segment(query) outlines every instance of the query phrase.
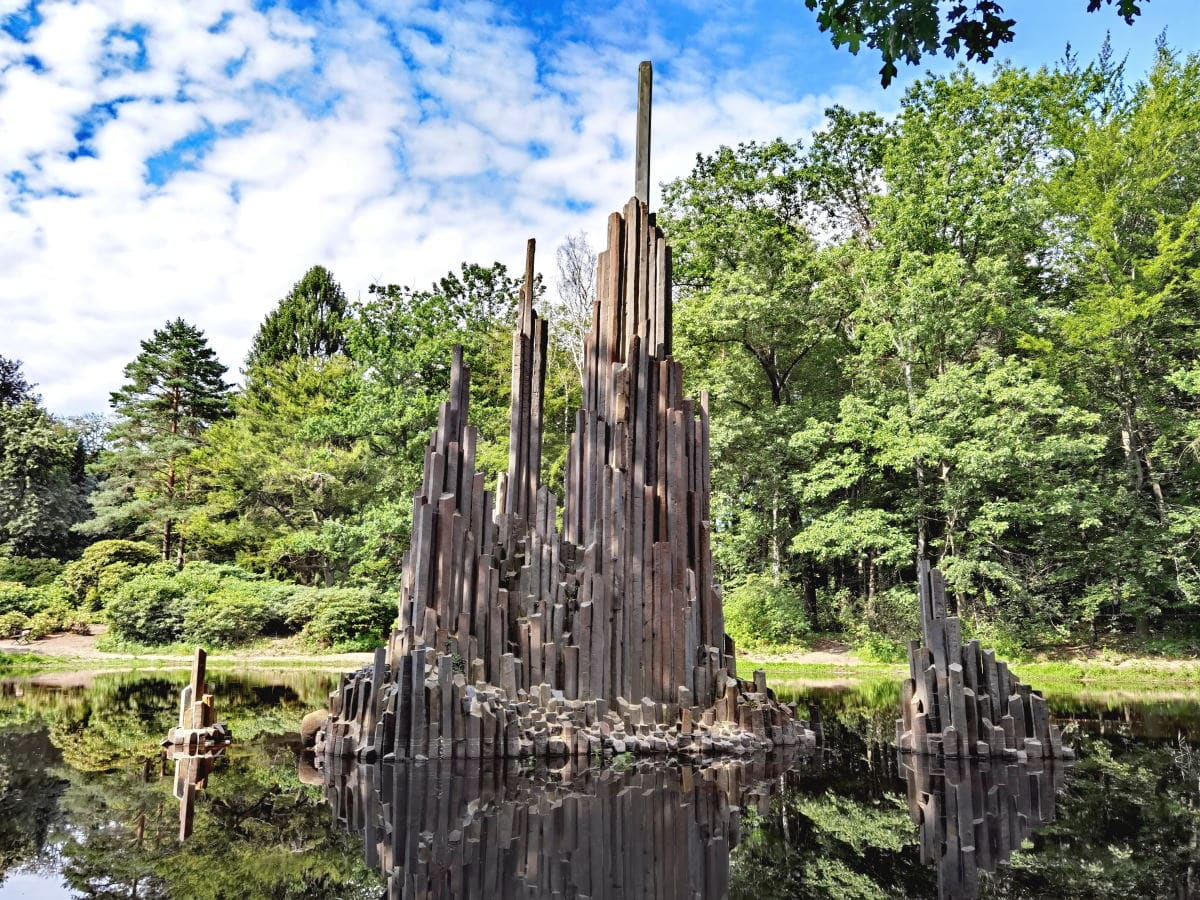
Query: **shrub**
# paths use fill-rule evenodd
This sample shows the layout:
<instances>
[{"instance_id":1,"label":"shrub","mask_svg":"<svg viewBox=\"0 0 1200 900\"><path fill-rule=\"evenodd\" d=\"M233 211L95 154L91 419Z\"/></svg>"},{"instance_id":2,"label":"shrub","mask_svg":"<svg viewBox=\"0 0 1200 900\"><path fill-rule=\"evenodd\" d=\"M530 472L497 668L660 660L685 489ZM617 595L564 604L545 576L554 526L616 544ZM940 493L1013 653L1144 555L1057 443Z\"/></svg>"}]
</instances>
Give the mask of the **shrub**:
<instances>
[{"instance_id":1,"label":"shrub","mask_svg":"<svg viewBox=\"0 0 1200 900\"><path fill-rule=\"evenodd\" d=\"M76 604L92 608L99 608L109 598L100 596L99 588L102 575L107 568L116 564L125 564L119 576L122 582L129 579L141 568L160 559L160 554L147 544L123 540L103 540L90 545L82 554L80 559L70 563L64 568L59 580L71 593ZM115 590L121 584L106 579L105 588Z\"/></svg>"},{"instance_id":2,"label":"shrub","mask_svg":"<svg viewBox=\"0 0 1200 900\"><path fill-rule=\"evenodd\" d=\"M30 608L27 612L31 614L49 607L60 607L64 609L68 609L74 606L72 594L59 582L53 582L46 585L30 589Z\"/></svg>"},{"instance_id":3,"label":"shrub","mask_svg":"<svg viewBox=\"0 0 1200 900\"><path fill-rule=\"evenodd\" d=\"M36 591L19 582L0 581L0 613L17 612L27 615L35 611Z\"/></svg>"},{"instance_id":4,"label":"shrub","mask_svg":"<svg viewBox=\"0 0 1200 900\"><path fill-rule=\"evenodd\" d=\"M246 641L259 635L267 619L268 610L266 601L253 590L235 582L217 590L205 599L192 601L183 619L183 634L189 643L223 646L232 646Z\"/></svg>"},{"instance_id":5,"label":"shrub","mask_svg":"<svg viewBox=\"0 0 1200 900\"><path fill-rule=\"evenodd\" d=\"M284 629L288 633L295 633L303 630L313 618L322 603L323 595L333 589L327 589L301 585L289 585L290 590L281 605Z\"/></svg>"},{"instance_id":6,"label":"shrub","mask_svg":"<svg viewBox=\"0 0 1200 900\"><path fill-rule=\"evenodd\" d=\"M778 582L766 575L751 575L726 595L723 604L726 630L739 646L798 644L808 636L809 628L803 610L802 598L795 588L782 580Z\"/></svg>"},{"instance_id":7,"label":"shrub","mask_svg":"<svg viewBox=\"0 0 1200 900\"><path fill-rule=\"evenodd\" d=\"M183 631L184 619L190 603L182 584L172 577L160 571L152 570L143 572L119 588L106 605L106 615L114 634L120 639L152 645L177 642Z\"/></svg>"},{"instance_id":8,"label":"shrub","mask_svg":"<svg viewBox=\"0 0 1200 900\"><path fill-rule=\"evenodd\" d=\"M340 649L372 647L381 644L385 632L396 619L397 607L394 597L379 594L364 588L328 588L313 591L317 605L304 630L305 636L319 646Z\"/></svg>"},{"instance_id":9,"label":"shrub","mask_svg":"<svg viewBox=\"0 0 1200 900\"><path fill-rule=\"evenodd\" d=\"M224 584L230 581L249 582L261 580L260 576L232 564L222 564L205 561L194 561L186 563L176 574L176 578L184 587L186 592L193 597L202 597L213 593Z\"/></svg>"},{"instance_id":10,"label":"shrub","mask_svg":"<svg viewBox=\"0 0 1200 900\"><path fill-rule=\"evenodd\" d=\"M63 568L63 563L57 559L14 556L0 556L0 582L18 582L28 587L39 587L50 583L59 575Z\"/></svg>"},{"instance_id":11,"label":"shrub","mask_svg":"<svg viewBox=\"0 0 1200 900\"><path fill-rule=\"evenodd\" d=\"M19 637L22 632L28 625L28 616L21 612L17 611L11 611L0 613L0 638L12 638Z\"/></svg>"},{"instance_id":12,"label":"shrub","mask_svg":"<svg viewBox=\"0 0 1200 900\"><path fill-rule=\"evenodd\" d=\"M48 608L38 612L29 618L27 625L28 632L26 636L28 640L38 640L63 629L63 618L61 610L56 608Z\"/></svg>"}]
</instances>

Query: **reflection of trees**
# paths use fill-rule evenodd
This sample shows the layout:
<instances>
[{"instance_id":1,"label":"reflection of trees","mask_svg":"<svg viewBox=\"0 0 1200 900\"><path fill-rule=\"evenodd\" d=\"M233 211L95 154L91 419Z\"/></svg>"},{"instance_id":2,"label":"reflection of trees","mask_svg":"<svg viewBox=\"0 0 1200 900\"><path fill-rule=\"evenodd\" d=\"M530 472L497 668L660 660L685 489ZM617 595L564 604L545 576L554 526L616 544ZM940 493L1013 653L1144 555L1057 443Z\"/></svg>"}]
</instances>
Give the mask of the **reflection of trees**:
<instances>
[{"instance_id":1,"label":"reflection of trees","mask_svg":"<svg viewBox=\"0 0 1200 900\"><path fill-rule=\"evenodd\" d=\"M298 784L293 754L286 748L233 748L221 758L196 806L194 833L185 844L178 843L178 806L170 792L170 777L145 782L139 774L101 776L80 773L62 798L63 813L70 826L61 846L64 874L70 886L90 897L338 897L377 896L378 880L360 864L354 842L329 829L320 790Z\"/></svg>"},{"instance_id":2,"label":"reflection of trees","mask_svg":"<svg viewBox=\"0 0 1200 900\"><path fill-rule=\"evenodd\" d=\"M109 771L158 754L160 740L177 720L179 690L187 681L187 671L147 674L132 672L106 673L93 677L88 685L63 688L39 684L34 680L12 681L0 685L0 724L15 722L42 723L48 728L50 739L73 769L84 771ZM324 705L335 677L321 672L300 672L229 675L217 672L208 676L210 691L217 695L221 718L239 741L298 731L300 720L307 711Z\"/></svg>"},{"instance_id":3,"label":"reflection of trees","mask_svg":"<svg viewBox=\"0 0 1200 900\"><path fill-rule=\"evenodd\" d=\"M737 898L878 898L927 896L934 888L934 874L921 865L916 849L916 837L906 809L902 781L898 778L894 754L884 744L864 741L862 734L874 734L876 720L882 725L883 708L871 710L860 695L822 701L826 746L821 756L784 774L767 812L753 818L731 860L731 896ZM895 692L886 692L881 701L895 705ZM848 729L839 717L844 714L859 730Z\"/></svg>"},{"instance_id":4,"label":"reflection of trees","mask_svg":"<svg viewBox=\"0 0 1200 900\"><path fill-rule=\"evenodd\" d=\"M55 755L44 731L21 728L0 730L0 880L14 866L26 862L36 855L44 844L51 829L57 822L59 797L67 783L50 769Z\"/></svg>"},{"instance_id":5,"label":"reflection of trees","mask_svg":"<svg viewBox=\"0 0 1200 900\"><path fill-rule=\"evenodd\" d=\"M1050 896L1087 898L1200 897L1200 754L1185 743L1164 743L1151 747L1117 738L1084 738L1081 757L1072 770L1070 782L1058 806L1058 821L1033 835L1031 851L1015 855L1009 868L998 873L980 896Z\"/></svg>"},{"instance_id":6,"label":"reflection of trees","mask_svg":"<svg viewBox=\"0 0 1200 900\"><path fill-rule=\"evenodd\" d=\"M359 853L350 837L330 830L320 789L299 784L293 751L270 736L297 730L302 713L323 701L331 679L320 673L302 673L289 684L272 683L270 674L254 682L216 674L209 681L222 701L222 715L237 733L257 735L255 744L237 746L218 764L197 806L194 835L184 846L178 843L178 804L171 795L171 778L158 778L158 743L176 717L178 692L188 673L149 677L117 673L95 677L89 686L61 689L27 682L0 686L0 813L0 856L6 868L39 855L60 864L67 883L86 897L377 897L379 879L358 861ZM144 769L144 759L154 756L154 765Z\"/></svg>"}]
</instances>

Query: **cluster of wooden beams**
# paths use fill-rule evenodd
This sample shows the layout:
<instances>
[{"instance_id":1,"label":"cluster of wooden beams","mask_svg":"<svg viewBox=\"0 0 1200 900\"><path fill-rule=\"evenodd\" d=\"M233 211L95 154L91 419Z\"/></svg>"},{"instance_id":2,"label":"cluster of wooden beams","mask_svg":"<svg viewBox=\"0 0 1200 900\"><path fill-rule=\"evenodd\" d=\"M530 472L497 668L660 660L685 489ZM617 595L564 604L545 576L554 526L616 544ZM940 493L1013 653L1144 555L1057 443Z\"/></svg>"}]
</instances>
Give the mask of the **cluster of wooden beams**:
<instances>
[{"instance_id":1,"label":"cluster of wooden beams","mask_svg":"<svg viewBox=\"0 0 1200 900\"><path fill-rule=\"evenodd\" d=\"M670 356L670 251L645 204L634 198L609 223L609 245L599 258L593 328L585 342L584 401L569 448L560 531L557 498L539 478L546 339L545 325L533 308L533 246L530 242L514 344L509 466L494 496L475 467L477 430L468 424L470 373L458 348L452 358L450 394L426 449L424 479L413 503L414 530L402 578L399 626L373 664L347 677L330 701L331 720L320 742L325 754L473 758L616 752L709 752L814 742L789 706L778 703L760 675L746 682L736 675L735 647L726 635L711 555L709 425L706 397L698 405L682 395L682 368Z\"/></svg>"},{"instance_id":2,"label":"cluster of wooden beams","mask_svg":"<svg viewBox=\"0 0 1200 900\"><path fill-rule=\"evenodd\" d=\"M363 836L366 863L385 875L388 898L484 898L494 900L541 897L581 898L624 897L691 898L729 896L729 851L739 840L741 812L750 807L765 813L784 761L760 756L752 759L721 761L701 767L637 764L630 772L608 769L522 769L510 763L466 766L450 761L407 762L385 765L346 762L326 769L326 796L338 825Z\"/></svg>"},{"instance_id":3,"label":"cluster of wooden beams","mask_svg":"<svg viewBox=\"0 0 1200 900\"><path fill-rule=\"evenodd\" d=\"M1053 760L1031 759L1026 762L959 759L936 761L930 757L901 755L900 766L906 781L909 809L913 822L920 826L921 861L937 866L939 897L967 900L980 896L980 873L991 872L1009 858L1035 830L1055 820L1056 797L1064 785L1067 771Z\"/></svg>"},{"instance_id":4,"label":"cluster of wooden beams","mask_svg":"<svg viewBox=\"0 0 1200 900\"><path fill-rule=\"evenodd\" d=\"M982 650L977 639L963 644L960 619L947 615L945 584L942 574L924 559L917 564L924 645L910 640L908 652L910 676L902 685L901 715L896 724L897 747L902 751L951 758L989 757L1034 758L1071 758L1074 750L1063 745L1061 730L1051 722L1045 699L1018 679L992 650Z\"/></svg>"},{"instance_id":5,"label":"cluster of wooden beams","mask_svg":"<svg viewBox=\"0 0 1200 900\"><path fill-rule=\"evenodd\" d=\"M724 632L721 593L713 574L708 400L684 397L682 368L672 357L671 251L648 205L651 66L640 68L636 195L608 219L606 248L598 257L592 326L584 341L583 401L569 446L561 504L540 478L547 339L546 325L534 308L534 242L529 240L513 346L508 466L493 494L476 468L477 431L468 423L470 373L455 349L449 395L426 451L423 483L413 502L413 533L401 584L399 627L373 665L347 677L330 701L331 718L319 742L327 753L409 757L497 756L605 751L622 746L641 751L717 751L814 742L791 708L779 703L760 676L752 682L737 678L735 648Z\"/></svg>"}]
</instances>

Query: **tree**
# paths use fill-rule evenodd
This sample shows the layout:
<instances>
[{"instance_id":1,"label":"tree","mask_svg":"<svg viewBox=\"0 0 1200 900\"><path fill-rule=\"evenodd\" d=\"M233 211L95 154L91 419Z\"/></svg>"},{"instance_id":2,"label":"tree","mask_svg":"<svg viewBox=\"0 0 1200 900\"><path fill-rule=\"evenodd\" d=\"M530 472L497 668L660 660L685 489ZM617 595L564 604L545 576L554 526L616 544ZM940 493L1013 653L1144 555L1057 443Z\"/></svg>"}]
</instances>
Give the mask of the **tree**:
<instances>
[{"instance_id":1,"label":"tree","mask_svg":"<svg viewBox=\"0 0 1200 900\"><path fill-rule=\"evenodd\" d=\"M14 406L26 401L37 402L37 398L33 391L33 387L24 378L21 371L21 361L0 356L0 405L9 406Z\"/></svg>"},{"instance_id":2,"label":"tree","mask_svg":"<svg viewBox=\"0 0 1200 900\"><path fill-rule=\"evenodd\" d=\"M219 362L200 329L176 318L141 343L141 353L124 368L127 383L110 397L116 419L95 470L104 478L93 499L95 516L79 529L90 534L159 534L164 562L174 554L178 565L183 566L185 539L176 526L199 498L186 466L187 456L200 445L208 427L230 415L230 386L222 380L227 368Z\"/></svg>"},{"instance_id":3,"label":"tree","mask_svg":"<svg viewBox=\"0 0 1200 900\"><path fill-rule=\"evenodd\" d=\"M329 270L317 264L309 269L272 312L267 315L254 338L247 360L247 371L252 374L256 369L276 364L292 356L311 358L327 358L344 352L348 305L345 295Z\"/></svg>"},{"instance_id":4,"label":"tree","mask_svg":"<svg viewBox=\"0 0 1200 900\"><path fill-rule=\"evenodd\" d=\"M716 548L725 578L733 582L765 568L775 584L791 576L786 549L803 513L791 500L786 480L778 476L794 466L790 438L807 416L830 412L838 392L837 359L844 350L843 309L818 289L824 277L821 253L806 229L806 174L801 146L778 141L767 144L745 144L699 158L692 176L667 185L662 218L675 247L679 285L677 349L692 387L710 390L714 399L712 435L717 518L725 524ZM809 603L810 626L816 623L815 603Z\"/></svg>"},{"instance_id":5,"label":"tree","mask_svg":"<svg viewBox=\"0 0 1200 900\"><path fill-rule=\"evenodd\" d=\"M30 399L15 405L0 404L0 546L18 555L33 556L65 556L71 552L71 529L87 512L86 497L90 482L81 465L82 453L78 436L70 427L53 419Z\"/></svg>"},{"instance_id":6,"label":"tree","mask_svg":"<svg viewBox=\"0 0 1200 900\"><path fill-rule=\"evenodd\" d=\"M557 290L558 302L546 310L553 340L568 354L574 363L580 381L584 375L584 338L591 326L596 295L595 287L597 256L584 231L567 237L556 250L555 258L558 271Z\"/></svg>"},{"instance_id":7,"label":"tree","mask_svg":"<svg viewBox=\"0 0 1200 900\"><path fill-rule=\"evenodd\" d=\"M343 411L355 403L361 382L359 369L344 356L327 359L292 356L273 366L259 368L255 389L239 395L234 402L235 416L215 425L208 433L206 445L194 458L196 480L204 488L206 502L189 524L199 542L220 553L234 552L243 563L308 583L329 585L348 572L349 556L343 533L346 523L368 504L386 478L386 467Z\"/></svg>"},{"instance_id":8,"label":"tree","mask_svg":"<svg viewBox=\"0 0 1200 900\"><path fill-rule=\"evenodd\" d=\"M1162 45L1149 76L1126 95L1109 87L1077 136L1070 161L1060 168L1051 197L1064 238L1056 274L1063 279L1061 315L1039 345L1048 363L1076 401L1090 406L1101 418L1109 452L1106 483L1114 501L1108 517L1114 527L1103 544L1109 559L1123 561L1088 586L1095 604L1135 618L1141 631L1167 607L1195 610L1200 602L1200 471L1196 440L1200 421L1200 161L1200 57L1182 58ZM1086 74L1108 86L1120 77L1120 70L1102 62Z\"/></svg>"},{"instance_id":9,"label":"tree","mask_svg":"<svg viewBox=\"0 0 1200 900\"><path fill-rule=\"evenodd\" d=\"M39 399L21 373L19 362L0 357L0 548L19 555L38 556L65 556L71 551L71 528L86 512L86 496L91 483L83 465L90 455L84 444L81 430L52 417L41 407Z\"/></svg>"},{"instance_id":10,"label":"tree","mask_svg":"<svg viewBox=\"0 0 1200 900\"><path fill-rule=\"evenodd\" d=\"M880 73L883 86L887 87L898 72L896 62L902 60L909 64L917 64L925 54L935 55L940 51L950 59L965 51L968 60L988 61L1000 45L1014 40L1016 19L1005 18L1002 4L996 0L966 0L946 6L935 0L804 0L808 9L816 11L819 29L829 32L835 48L847 45L855 55L863 43L873 50L878 50L883 63ZM1103 6L1115 6L1118 16L1130 25L1141 12L1141 3L1148 0L1086 0L1087 12L1095 12Z\"/></svg>"}]
</instances>

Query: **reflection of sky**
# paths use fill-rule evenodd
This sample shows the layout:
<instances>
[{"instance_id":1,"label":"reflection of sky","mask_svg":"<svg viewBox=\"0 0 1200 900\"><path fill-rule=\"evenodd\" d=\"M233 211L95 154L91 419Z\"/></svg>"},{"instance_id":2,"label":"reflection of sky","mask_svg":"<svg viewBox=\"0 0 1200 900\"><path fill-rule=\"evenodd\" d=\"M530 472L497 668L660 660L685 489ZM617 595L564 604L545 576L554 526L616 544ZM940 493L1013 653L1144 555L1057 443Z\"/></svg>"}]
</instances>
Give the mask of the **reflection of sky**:
<instances>
[{"instance_id":1,"label":"reflection of sky","mask_svg":"<svg viewBox=\"0 0 1200 900\"><path fill-rule=\"evenodd\" d=\"M479 0L469 4L239 0L210 11L197 4L153 4L138 16L115 12L103 3L0 2L0 166L5 201L0 204L0 355L21 357L53 409L60 412L100 411L139 341L172 315L182 315L206 330L224 361L236 371L259 319L310 264L326 263L355 297L374 280L423 283L466 260L519 262L523 237L535 234L547 251L580 227L598 233L605 213L629 195L634 70L641 57L656 60L655 180L686 174L697 153L742 140L805 136L831 102L890 111L920 70L904 70L892 90L880 91L875 56L833 49L798 0L740 0L716 5L690 0L598 4L567 0ZM1175 45L1196 48L1200 31L1189 0L1154 0L1133 28L1123 25L1109 7L1088 16L1084 0L1006 4L1018 21L1017 41L1001 52L1026 65L1056 60L1069 39L1088 60L1111 28L1117 53L1140 73L1151 59L1154 37L1169 24Z\"/></svg>"},{"instance_id":2,"label":"reflection of sky","mask_svg":"<svg viewBox=\"0 0 1200 900\"><path fill-rule=\"evenodd\" d=\"M21 867L5 873L3 882L0 882L0 900L60 900L64 897L82 896L72 891L60 874L54 872L45 874L25 870Z\"/></svg>"}]
</instances>

